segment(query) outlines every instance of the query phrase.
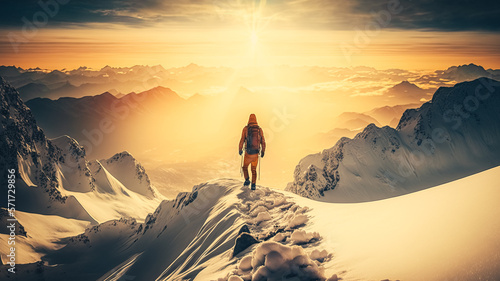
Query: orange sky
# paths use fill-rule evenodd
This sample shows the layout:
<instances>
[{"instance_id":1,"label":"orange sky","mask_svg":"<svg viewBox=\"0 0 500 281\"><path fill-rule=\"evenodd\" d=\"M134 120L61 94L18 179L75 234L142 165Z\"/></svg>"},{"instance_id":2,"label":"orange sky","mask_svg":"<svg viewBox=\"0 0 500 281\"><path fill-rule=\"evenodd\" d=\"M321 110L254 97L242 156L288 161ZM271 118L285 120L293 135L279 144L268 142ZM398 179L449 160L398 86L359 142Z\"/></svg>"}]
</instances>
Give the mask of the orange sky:
<instances>
[{"instance_id":1,"label":"orange sky","mask_svg":"<svg viewBox=\"0 0 500 281\"><path fill-rule=\"evenodd\" d=\"M487 68L500 68L500 34L495 31L496 25L476 26L477 32L466 26L459 26L460 18L456 19L456 26L439 26L440 22L421 22L412 10L425 9L431 18L434 13L440 17L438 6L434 12L430 7L400 2L401 9L394 12L387 24L379 25L373 13L381 8L379 13L391 11L384 1L365 2L358 0L348 3L321 1L227 1L152 1L144 6L118 7L120 2L97 9L87 18L72 21L72 17L77 18L79 9L83 11L89 7L79 7L77 2L60 7L60 15L56 14L47 25L42 25L32 37L23 32L23 23L14 15L12 22L0 24L0 64L20 66L24 68L37 67L52 69L75 68L83 65L94 68L100 68L106 65L121 66L161 64L165 67L181 66L193 63L209 66L222 66L311 65L344 67L364 65L382 69L391 68L414 69L445 69L453 65L475 63ZM25 5L11 7L13 12L29 17L37 7ZM21 38L23 42L13 49L12 38ZM367 6L376 2L380 5L372 7Z\"/></svg>"},{"instance_id":2,"label":"orange sky","mask_svg":"<svg viewBox=\"0 0 500 281\"><path fill-rule=\"evenodd\" d=\"M24 68L39 67L52 69L73 68L84 65L89 67L100 68L106 65L119 66L127 66L139 64L155 65L160 64L166 67L187 65L192 62L209 66L241 66L274 64L336 66L341 67L363 65L379 68L428 69L445 69L450 66L474 62L488 68L500 68L500 54L497 43L500 39L498 35L462 32L438 34L434 33L430 36L424 32L387 31L372 39L368 44L357 47L353 43L356 35L349 31L270 31L259 36L256 46L252 46L250 36L244 31L233 29L223 29L207 32L203 30L143 30L139 29L95 30L85 29L81 30L43 30L34 40L20 45L19 52L15 53L9 42L0 42L1 64L19 66ZM483 45L474 44L480 36Z\"/></svg>"}]
</instances>

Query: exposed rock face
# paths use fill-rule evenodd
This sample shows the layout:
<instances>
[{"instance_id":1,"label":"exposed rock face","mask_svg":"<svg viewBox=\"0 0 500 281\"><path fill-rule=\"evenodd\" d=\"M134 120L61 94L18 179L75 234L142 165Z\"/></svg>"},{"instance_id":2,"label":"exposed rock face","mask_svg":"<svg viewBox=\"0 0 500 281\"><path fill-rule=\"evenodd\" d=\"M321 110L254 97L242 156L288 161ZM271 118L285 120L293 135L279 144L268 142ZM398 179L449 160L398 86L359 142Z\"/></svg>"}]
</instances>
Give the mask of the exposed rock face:
<instances>
[{"instance_id":1,"label":"exposed rock face","mask_svg":"<svg viewBox=\"0 0 500 281\"><path fill-rule=\"evenodd\" d=\"M247 233L242 233L237 237L233 251L233 257L235 256L249 247L254 244L258 243L260 242L251 235Z\"/></svg>"},{"instance_id":2,"label":"exposed rock face","mask_svg":"<svg viewBox=\"0 0 500 281\"><path fill-rule=\"evenodd\" d=\"M37 126L34 118L30 110L23 102L20 98L18 92L3 79L0 76L0 105L1 117L0 121L1 125L0 130L0 162L2 166L2 174L6 172L6 169L15 169L21 177L30 174L30 178L25 178L29 185L34 184L45 191L49 197L51 201L65 202L67 197L62 195L58 189L59 186L56 174L56 164L59 162L64 162L62 153L60 149L52 144L45 136L42 130ZM24 171L29 165L30 171ZM26 163L26 165L20 165L20 163Z\"/></svg>"}]
</instances>

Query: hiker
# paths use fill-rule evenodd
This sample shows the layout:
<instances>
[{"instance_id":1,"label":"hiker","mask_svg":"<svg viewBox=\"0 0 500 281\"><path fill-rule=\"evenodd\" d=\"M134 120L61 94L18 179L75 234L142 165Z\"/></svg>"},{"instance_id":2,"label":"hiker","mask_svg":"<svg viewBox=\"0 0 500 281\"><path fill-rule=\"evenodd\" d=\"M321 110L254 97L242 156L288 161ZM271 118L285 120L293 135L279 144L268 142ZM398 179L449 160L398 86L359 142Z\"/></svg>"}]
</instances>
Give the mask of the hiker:
<instances>
[{"instance_id":1,"label":"hiker","mask_svg":"<svg viewBox=\"0 0 500 281\"><path fill-rule=\"evenodd\" d=\"M255 114L251 114L249 118L248 125L244 127L241 138L239 144L239 154L242 155L243 151L243 146L245 142L245 152L244 159L242 167L245 179L244 186L250 185L248 169L249 164L251 164L252 179L251 184L251 189L255 190L256 185L257 173L257 166L259 159L259 152L261 157L264 157L266 146L263 131L258 125L257 120Z\"/></svg>"}]
</instances>

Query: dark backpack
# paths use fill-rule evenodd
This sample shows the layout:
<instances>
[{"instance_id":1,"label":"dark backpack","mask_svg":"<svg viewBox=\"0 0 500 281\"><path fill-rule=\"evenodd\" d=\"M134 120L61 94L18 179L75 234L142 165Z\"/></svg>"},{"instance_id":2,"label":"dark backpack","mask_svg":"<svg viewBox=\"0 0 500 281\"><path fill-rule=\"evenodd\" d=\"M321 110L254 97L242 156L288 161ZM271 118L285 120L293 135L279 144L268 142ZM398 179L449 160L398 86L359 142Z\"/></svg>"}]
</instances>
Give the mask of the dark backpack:
<instances>
[{"instance_id":1,"label":"dark backpack","mask_svg":"<svg viewBox=\"0 0 500 281\"><path fill-rule=\"evenodd\" d=\"M246 152L249 154L258 154L260 151L260 145L261 141L260 128L258 125L250 125L248 126L247 126L246 147Z\"/></svg>"}]
</instances>

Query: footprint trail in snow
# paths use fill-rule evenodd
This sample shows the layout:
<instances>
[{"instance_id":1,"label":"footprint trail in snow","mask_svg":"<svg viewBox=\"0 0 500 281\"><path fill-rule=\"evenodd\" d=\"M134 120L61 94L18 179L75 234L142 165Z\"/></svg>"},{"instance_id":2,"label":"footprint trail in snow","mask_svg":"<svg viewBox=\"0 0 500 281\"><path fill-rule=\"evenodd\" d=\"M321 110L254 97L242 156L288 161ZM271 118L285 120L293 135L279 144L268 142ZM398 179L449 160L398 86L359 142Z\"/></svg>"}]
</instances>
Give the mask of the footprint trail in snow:
<instances>
[{"instance_id":1,"label":"footprint trail in snow","mask_svg":"<svg viewBox=\"0 0 500 281\"><path fill-rule=\"evenodd\" d=\"M325 275L324 263L332 259L333 255L325 250L319 251L318 249L310 250L311 246L318 246L321 242L321 237L317 232L309 233L301 229L308 221L308 207L302 207L292 202L288 201L285 195L265 187L259 187L255 192L247 189L238 195L239 203L238 208L246 222L241 229L233 250L233 257L239 259L235 269L217 281L266 280L338 280L336 273L328 279Z\"/></svg>"}]
</instances>

